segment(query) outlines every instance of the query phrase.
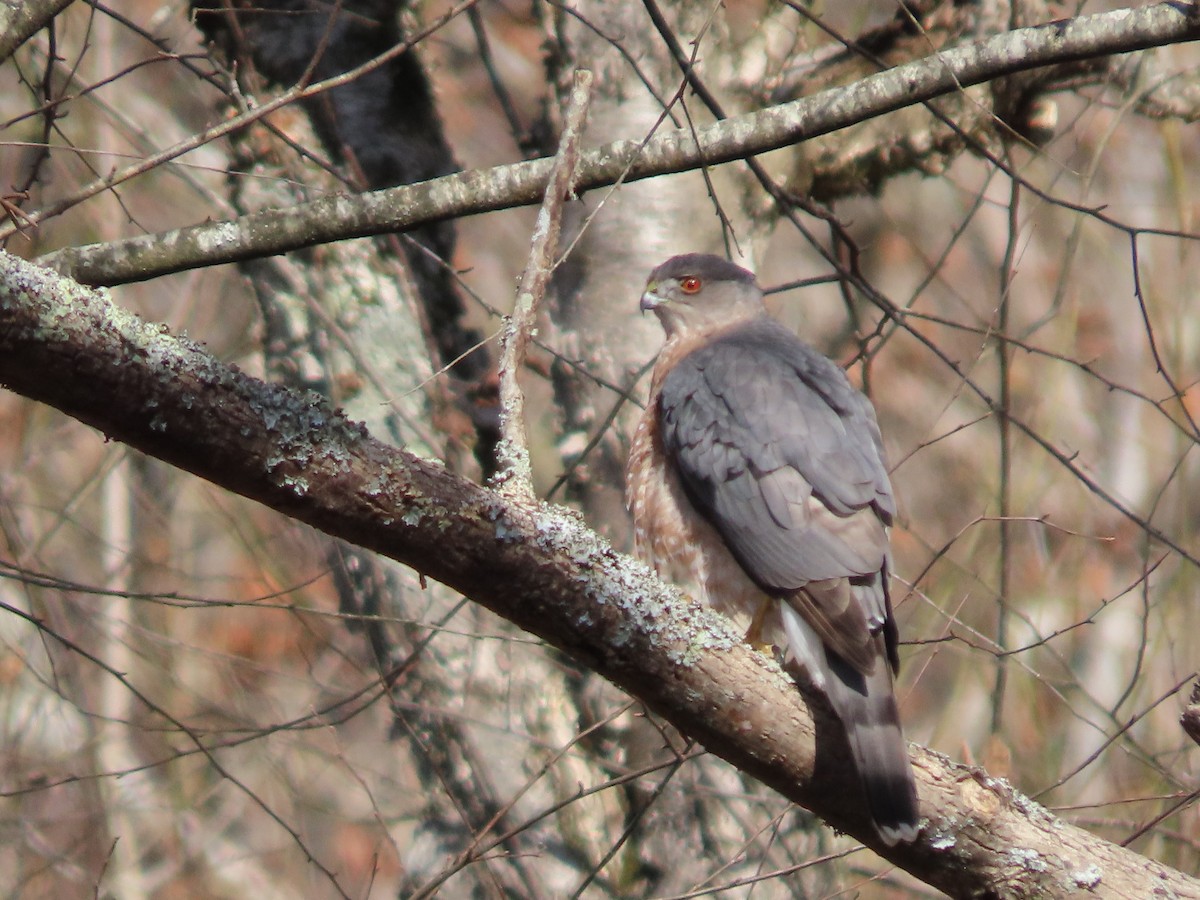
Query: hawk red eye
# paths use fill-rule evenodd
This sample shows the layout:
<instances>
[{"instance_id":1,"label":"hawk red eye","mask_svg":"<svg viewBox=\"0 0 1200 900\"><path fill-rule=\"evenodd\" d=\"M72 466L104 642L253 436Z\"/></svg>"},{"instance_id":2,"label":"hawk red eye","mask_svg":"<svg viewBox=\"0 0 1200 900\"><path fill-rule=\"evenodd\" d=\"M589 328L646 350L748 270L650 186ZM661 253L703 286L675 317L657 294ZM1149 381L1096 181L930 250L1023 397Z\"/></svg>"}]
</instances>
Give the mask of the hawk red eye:
<instances>
[{"instance_id":1,"label":"hawk red eye","mask_svg":"<svg viewBox=\"0 0 1200 900\"><path fill-rule=\"evenodd\" d=\"M686 294L694 294L700 291L703 282L700 278L693 276L685 276L679 280L679 284L682 291Z\"/></svg>"}]
</instances>

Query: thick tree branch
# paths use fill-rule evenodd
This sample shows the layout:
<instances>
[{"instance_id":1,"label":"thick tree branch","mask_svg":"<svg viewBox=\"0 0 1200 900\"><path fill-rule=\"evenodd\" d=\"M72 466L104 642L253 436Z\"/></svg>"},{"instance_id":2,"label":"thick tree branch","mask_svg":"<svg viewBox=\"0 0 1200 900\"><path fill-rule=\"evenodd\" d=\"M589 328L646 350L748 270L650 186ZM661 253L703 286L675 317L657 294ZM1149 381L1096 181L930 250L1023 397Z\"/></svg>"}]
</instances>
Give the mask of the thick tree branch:
<instances>
[{"instance_id":1,"label":"thick tree branch","mask_svg":"<svg viewBox=\"0 0 1200 900\"><path fill-rule=\"evenodd\" d=\"M51 20L70 4L71 0L6 0L0 3L0 62L7 60L19 47L35 33L49 24Z\"/></svg>"},{"instance_id":2,"label":"thick tree branch","mask_svg":"<svg viewBox=\"0 0 1200 900\"><path fill-rule=\"evenodd\" d=\"M1192 3L1168 2L1142 8L1121 10L1016 30L870 76L851 85L698 129L670 131L648 140L621 140L580 154L578 191L723 163L794 144L976 84L1028 69L1200 39L1200 10ZM232 221L194 225L166 233L57 251L43 258L43 262L88 284L105 285L141 280L193 268L266 256L342 239L406 230L421 224L541 202L554 160L546 158L487 170L477 170L358 196L334 195L286 209L271 210Z\"/></svg>"},{"instance_id":3,"label":"thick tree branch","mask_svg":"<svg viewBox=\"0 0 1200 900\"><path fill-rule=\"evenodd\" d=\"M742 644L723 618L682 599L638 563L616 552L566 510L485 489L424 460L375 440L320 399L263 383L217 361L197 346L110 304L107 296L0 252L0 384L51 405L112 437L345 540L367 547L434 577L552 644L640 698L707 748L870 846L927 882L955 896L1042 897L1102 892L1105 896L1143 898L1163 893L1200 898L1199 882L1060 821L998 780L917 747L914 751L922 809L929 821L915 845L887 848L879 843L848 786L856 784L834 726L812 712L791 682L765 657Z\"/></svg>"}]
</instances>

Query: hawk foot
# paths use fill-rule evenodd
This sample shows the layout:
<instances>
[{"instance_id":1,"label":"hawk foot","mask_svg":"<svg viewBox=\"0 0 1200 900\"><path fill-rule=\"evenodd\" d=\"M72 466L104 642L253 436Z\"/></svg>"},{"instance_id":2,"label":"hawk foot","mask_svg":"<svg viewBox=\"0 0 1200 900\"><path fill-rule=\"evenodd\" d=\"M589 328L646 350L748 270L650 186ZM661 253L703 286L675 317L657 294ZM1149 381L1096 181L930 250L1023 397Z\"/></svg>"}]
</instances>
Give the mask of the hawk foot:
<instances>
[{"instance_id":1,"label":"hawk foot","mask_svg":"<svg viewBox=\"0 0 1200 900\"><path fill-rule=\"evenodd\" d=\"M771 608L771 600L760 603L744 636L744 641L757 651L768 656L774 656L774 647L772 643L764 639L763 632L767 615Z\"/></svg>"}]
</instances>

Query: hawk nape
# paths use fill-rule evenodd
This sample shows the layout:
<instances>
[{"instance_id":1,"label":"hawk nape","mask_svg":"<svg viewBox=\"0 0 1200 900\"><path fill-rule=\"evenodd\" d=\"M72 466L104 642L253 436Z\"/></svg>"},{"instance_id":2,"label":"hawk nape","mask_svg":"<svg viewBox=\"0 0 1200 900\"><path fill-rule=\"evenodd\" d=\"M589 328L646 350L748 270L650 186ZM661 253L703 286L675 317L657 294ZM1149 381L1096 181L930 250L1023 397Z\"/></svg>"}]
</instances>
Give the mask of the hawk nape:
<instances>
[{"instance_id":1,"label":"hawk nape","mask_svg":"<svg viewBox=\"0 0 1200 900\"><path fill-rule=\"evenodd\" d=\"M748 639L760 641L764 629L825 696L844 727L877 832L888 845L915 839L918 829L918 796L892 690L899 635L890 603L888 531L895 509L874 409L837 366L766 315L762 293L751 272L713 255L690 254L671 258L651 273L640 307L655 312L668 336L653 371L650 401L635 434L626 474L626 496L633 518L637 550L664 576L694 587L718 611L753 616Z\"/></svg>"}]
</instances>

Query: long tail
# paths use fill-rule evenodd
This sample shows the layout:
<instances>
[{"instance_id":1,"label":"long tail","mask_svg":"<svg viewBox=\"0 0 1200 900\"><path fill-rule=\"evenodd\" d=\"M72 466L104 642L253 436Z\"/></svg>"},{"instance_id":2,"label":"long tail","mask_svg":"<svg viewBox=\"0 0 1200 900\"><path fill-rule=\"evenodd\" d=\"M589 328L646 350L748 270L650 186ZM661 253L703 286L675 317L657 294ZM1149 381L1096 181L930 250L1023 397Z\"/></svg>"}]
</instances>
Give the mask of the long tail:
<instances>
[{"instance_id":1,"label":"long tail","mask_svg":"<svg viewBox=\"0 0 1200 900\"><path fill-rule=\"evenodd\" d=\"M812 630L788 604L780 604L784 627L793 656L806 670L811 681L823 690L844 727L875 827L883 841L890 846L915 839L918 832L919 810L914 778L893 692L892 675L880 638L880 652L872 673L865 676L823 645Z\"/></svg>"}]
</instances>

